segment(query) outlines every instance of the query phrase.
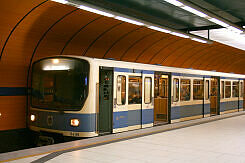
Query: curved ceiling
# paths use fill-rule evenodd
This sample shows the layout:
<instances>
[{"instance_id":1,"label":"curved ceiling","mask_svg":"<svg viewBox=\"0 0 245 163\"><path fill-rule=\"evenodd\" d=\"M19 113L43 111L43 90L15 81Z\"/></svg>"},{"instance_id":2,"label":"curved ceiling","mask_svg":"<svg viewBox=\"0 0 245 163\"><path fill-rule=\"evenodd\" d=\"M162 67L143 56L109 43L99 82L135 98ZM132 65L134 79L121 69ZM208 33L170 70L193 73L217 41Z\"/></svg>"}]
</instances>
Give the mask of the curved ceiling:
<instances>
[{"instance_id":1,"label":"curved ceiling","mask_svg":"<svg viewBox=\"0 0 245 163\"><path fill-rule=\"evenodd\" d=\"M44 0L38 0L31 2L27 0L20 1L14 0L10 2L5 0L1 2L1 38L0 47L1 51L0 72L4 80L0 81L1 86L12 85L25 85L32 61L46 56L55 55L69 55L69 54L101 58L112 58L119 60L162 65L197 69L223 71L225 72L244 73L245 68L240 60L245 60L245 52L228 46L217 43L209 44L203 44L187 39L180 38L175 36L154 31L147 28L130 24L114 19L77 9L78 8Z\"/></svg>"}]
</instances>

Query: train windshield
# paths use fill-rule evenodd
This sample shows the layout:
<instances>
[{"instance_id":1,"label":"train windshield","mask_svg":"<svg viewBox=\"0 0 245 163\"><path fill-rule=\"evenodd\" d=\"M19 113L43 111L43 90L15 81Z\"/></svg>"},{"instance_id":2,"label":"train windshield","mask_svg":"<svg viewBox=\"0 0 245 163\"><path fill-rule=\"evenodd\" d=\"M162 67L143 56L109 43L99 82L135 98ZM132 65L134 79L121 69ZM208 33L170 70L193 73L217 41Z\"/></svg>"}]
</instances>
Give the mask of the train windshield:
<instances>
[{"instance_id":1,"label":"train windshield","mask_svg":"<svg viewBox=\"0 0 245 163\"><path fill-rule=\"evenodd\" d=\"M45 59L35 63L33 66L32 75L32 94L31 103L33 107L51 110L68 111L76 111L81 109L88 95L89 71L89 63L84 60L73 59L67 58L53 58L49 59Z\"/></svg>"}]
</instances>

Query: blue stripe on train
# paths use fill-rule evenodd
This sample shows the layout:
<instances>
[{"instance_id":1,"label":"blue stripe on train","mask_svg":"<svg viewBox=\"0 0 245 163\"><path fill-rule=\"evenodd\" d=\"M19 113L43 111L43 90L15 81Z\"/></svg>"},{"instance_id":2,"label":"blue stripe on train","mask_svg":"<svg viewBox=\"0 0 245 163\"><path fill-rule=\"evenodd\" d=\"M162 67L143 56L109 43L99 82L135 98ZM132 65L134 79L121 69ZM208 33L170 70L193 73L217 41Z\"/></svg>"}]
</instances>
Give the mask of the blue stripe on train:
<instances>
[{"instance_id":1,"label":"blue stripe on train","mask_svg":"<svg viewBox=\"0 0 245 163\"><path fill-rule=\"evenodd\" d=\"M154 109L143 109L142 116L142 124L148 124L153 123L154 119Z\"/></svg>"},{"instance_id":2,"label":"blue stripe on train","mask_svg":"<svg viewBox=\"0 0 245 163\"><path fill-rule=\"evenodd\" d=\"M208 104L204 104L204 114L210 114L210 103Z\"/></svg>"},{"instance_id":3,"label":"blue stripe on train","mask_svg":"<svg viewBox=\"0 0 245 163\"><path fill-rule=\"evenodd\" d=\"M77 114L65 113L67 114L56 112L51 112L41 111L31 110L30 113L36 115L36 120L35 122L31 122L31 125L43 128L58 130L66 131L83 132L94 132L96 129L96 114ZM72 119L73 118L78 119L80 120L80 124L78 127L74 127L70 126L70 119ZM51 126L49 126L47 122L48 116L52 116L53 118L53 125Z\"/></svg>"},{"instance_id":4,"label":"blue stripe on train","mask_svg":"<svg viewBox=\"0 0 245 163\"><path fill-rule=\"evenodd\" d=\"M245 80L241 78L228 77L220 77L220 79L224 79L237 80Z\"/></svg>"},{"instance_id":5,"label":"blue stripe on train","mask_svg":"<svg viewBox=\"0 0 245 163\"><path fill-rule=\"evenodd\" d=\"M119 112L113 112L113 128L121 128L128 127L128 111L123 111Z\"/></svg>"},{"instance_id":6,"label":"blue stripe on train","mask_svg":"<svg viewBox=\"0 0 245 163\"><path fill-rule=\"evenodd\" d=\"M221 102L220 105L220 110L221 112L229 110L238 109L238 101L229 101L225 102Z\"/></svg>"},{"instance_id":7,"label":"blue stripe on train","mask_svg":"<svg viewBox=\"0 0 245 163\"><path fill-rule=\"evenodd\" d=\"M192 77L198 77L203 78L203 77L207 78L211 78L211 76L205 75L200 75L192 74L178 73L172 73L173 76L179 76Z\"/></svg>"},{"instance_id":8,"label":"blue stripe on train","mask_svg":"<svg viewBox=\"0 0 245 163\"><path fill-rule=\"evenodd\" d=\"M195 105L191 105L179 106L173 107L172 105L171 112L171 120L187 117L195 116L200 115L202 115L202 104L199 104ZM222 111L237 109L238 107L238 101L229 101L227 102L221 102L220 105L220 112L224 112ZM204 114L209 114L210 112L210 104L205 104L204 107ZM243 106L243 100L241 100L239 106L241 109Z\"/></svg>"},{"instance_id":9,"label":"blue stripe on train","mask_svg":"<svg viewBox=\"0 0 245 163\"><path fill-rule=\"evenodd\" d=\"M127 111L115 112L113 114L113 127L114 129L118 128L122 128L130 126L145 124L148 124L153 123L153 109L142 109L144 110L139 109L137 110L131 110ZM141 119L142 117L142 121Z\"/></svg>"},{"instance_id":10,"label":"blue stripe on train","mask_svg":"<svg viewBox=\"0 0 245 163\"><path fill-rule=\"evenodd\" d=\"M178 119L186 117L189 117L198 115L202 115L203 109L202 110L203 104L198 104L196 105L192 105L176 106L171 108L171 120ZM204 107L204 112L208 113L211 111L209 111L210 109L209 104L205 104Z\"/></svg>"},{"instance_id":11,"label":"blue stripe on train","mask_svg":"<svg viewBox=\"0 0 245 163\"><path fill-rule=\"evenodd\" d=\"M243 108L243 100L239 100L239 109L242 108Z\"/></svg>"},{"instance_id":12,"label":"blue stripe on train","mask_svg":"<svg viewBox=\"0 0 245 163\"><path fill-rule=\"evenodd\" d=\"M75 114L67 113L65 114L57 112L49 112L43 111L31 110L30 113L36 115L36 121L31 123L32 126L37 126L37 127L50 129L66 131L83 132L94 132L96 129L96 115L94 114ZM142 123L141 120L141 110L137 110L118 112L114 112L113 115L113 128L121 128L136 125L153 123L153 109L143 109L142 112ZM71 118L76 118L80 120L80 124L78 127L74 127L70 126L70 119L73 119ZM49 126L47 122L48 116L52 116L53 118L53 125Z\"/></svg>"},{"instance_id":13,"label":"blue stripe on train","mask_svg":"<svg viewBox=\"0 0 245 163\"><path fill-rule=\"evenodd\" d=\"M194 105L190 105L178 106L173 107L172 105L171 112L171 120L178 119L186 117L196 116L198 115L202 115L203 113L203 104L198 104ZM205 104L204 107L204 114L209 114L210 112L210 104Z\"/></svg>"},{"instance_id":14,"label":"blue stripe on train","mask_svg":"<svg viewBox=\"0 0 245 163\"><path fill-rule=\"evenodd\" d=\"M134 69L122 68L116 68L118 67L114 68L114 71L117 72L122 72L135 73L140 73L143 71L141 70Z\"/></svg>"},{"instance_id":15,"label":"blue stripe on train","mask_svg":"<svg viewBox=\"0 0 245 163\"><path fill-rule=\"evenodd\" d=\"M144 70L133 69L123 68L114 68L114 71L117 72L121 72L136 73L150 74L154 74L154 71Z\"/></svg>"},{"instance_id":16,"label":"blue stripe on train","mask_svg":"<svg viewBox=\"0 0 245 163\"><path fill-rule=\"evenodd\" d=\"M143 74L154 74L154 71L143 70Z\"/></svg>"}]
</instances>

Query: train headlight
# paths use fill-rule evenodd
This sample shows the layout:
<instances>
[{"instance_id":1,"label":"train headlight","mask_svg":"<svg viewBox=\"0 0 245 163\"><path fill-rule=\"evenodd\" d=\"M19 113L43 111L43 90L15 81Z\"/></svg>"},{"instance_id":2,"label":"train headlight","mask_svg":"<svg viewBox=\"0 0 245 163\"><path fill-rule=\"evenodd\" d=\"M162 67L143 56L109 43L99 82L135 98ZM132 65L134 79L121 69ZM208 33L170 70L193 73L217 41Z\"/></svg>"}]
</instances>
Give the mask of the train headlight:
<instances>
[{"instance_id":1,"label":"train headlight","mask_svg":"<svg viewBox=\"0 0 245 163\"><path fill-rule=\"evenodd\" d=\"M36 116L33 114L30 115L30 119L33 123L36 119Z\"/></svg>"},{"instance_id":2,"label":"train headlight","mask_svg":"<svg viewBox=\"0 0 245 163\"><path fill-rule=\"evenodd\" d=\"M70 125L75 127L79 126L80 122L79 119L71 119L70 124Z\"/></svg>"}]
</instances>

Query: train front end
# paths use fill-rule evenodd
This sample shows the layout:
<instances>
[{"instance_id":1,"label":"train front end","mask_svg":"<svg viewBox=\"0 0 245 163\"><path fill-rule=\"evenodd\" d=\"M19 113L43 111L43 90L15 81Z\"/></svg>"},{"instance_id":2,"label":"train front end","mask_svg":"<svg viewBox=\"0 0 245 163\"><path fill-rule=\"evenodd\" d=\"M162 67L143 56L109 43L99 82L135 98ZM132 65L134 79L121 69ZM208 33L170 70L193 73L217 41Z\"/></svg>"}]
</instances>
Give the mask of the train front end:
<instances>
[{"instance_id":1,"label":"train front end","mask_svg":"<svg viewBox=\"0 0 245 163\"><path fill-rule=\"evenodd\" d=\"M43 133L59 134L64 136L83 137L87 137L96 136L96 116L94 111L89 104L89 89L90 63L86 60L77 58L63 57L54 57L40 60L33 64L32 73L32 88L30 101L29 122L29 128L34 131L42 134Z\"/></svg>"}]
</instances>

